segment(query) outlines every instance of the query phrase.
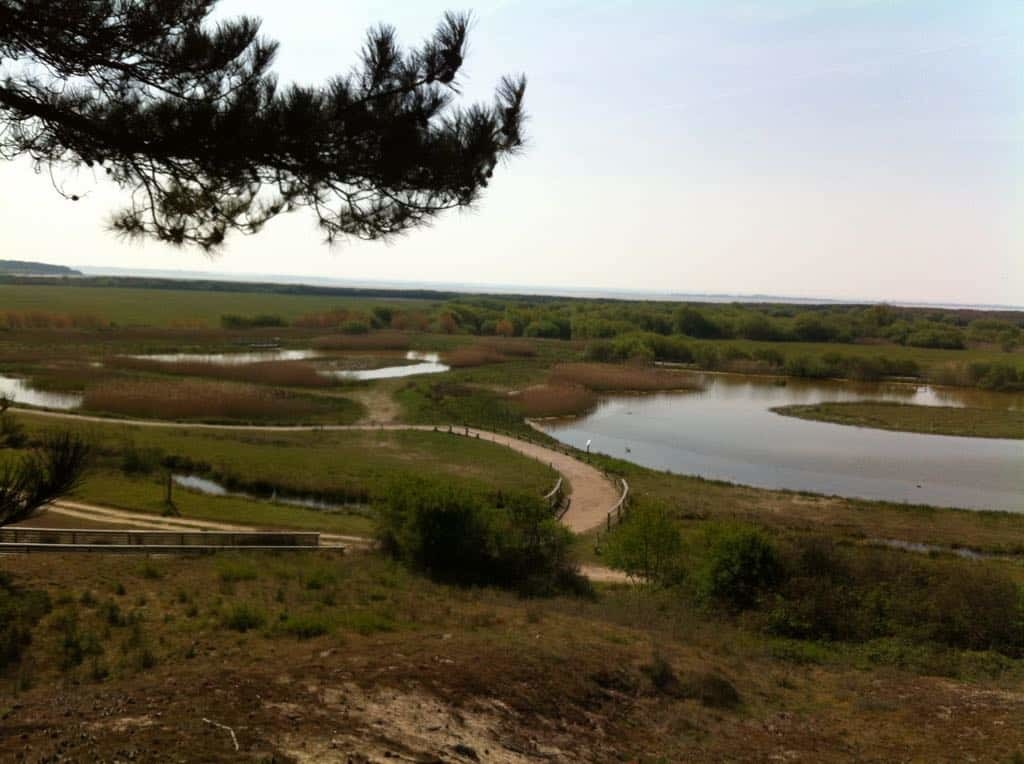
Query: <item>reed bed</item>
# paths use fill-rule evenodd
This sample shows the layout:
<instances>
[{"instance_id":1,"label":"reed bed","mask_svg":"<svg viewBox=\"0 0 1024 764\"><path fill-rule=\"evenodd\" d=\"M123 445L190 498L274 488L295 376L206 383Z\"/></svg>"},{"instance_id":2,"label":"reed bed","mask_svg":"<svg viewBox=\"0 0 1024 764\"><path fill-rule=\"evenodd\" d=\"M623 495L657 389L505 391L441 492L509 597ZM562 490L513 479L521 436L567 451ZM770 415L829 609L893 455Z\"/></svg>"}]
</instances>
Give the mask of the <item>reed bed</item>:
<instances>
[{"instance_id":1,"label":"reed bed","mask_svg":"<svg viewBox=\"0 0 1024 764\"><path fill-rule=\"evenodd\" d=\"M167 362L141 358L118 358L108 364L117 368L198 377L208 377L225 380L267 385L286 386L321 387L333 385L333 380L319 373L313 365L302 361L262 361L246 364L223 364L188 361Z\"/></svg>"},{"instance_id":2,"label":"reed bed","mask_svg":"<svg viewBox=\"0 0 1024 764\"><path fill-rule=\"evenodd\" d=\"M508 338L491 337L480 341L478 346L502 355L520 358L531 358L537 356L537 349L534 343L527 340Z\"/></svg>"},{"instance_id":3,"label":"reed bed","mask_svg":"<svg viewBox=\"0 0 1024 764\"><path fill-rule=\"evenodd\" d=\"M71 314L32 310L26 311L5 311L0 314L0 329L100 329L109 327L110 322L103 318L89 314Z\"/></svg>"},{"instance_id":4,"label":"reed bed","mask_svg":"<svg viewBox=\"0 0 1024 764\"><path fill-rule=\"evenodd\" d=\"M370 318L367 314L361 311L340 308L332 310L309 313L300 316L292 322L292 326L304 328L316 328L323 329L340 327L351 322L356 322L369 324Z\"/></svg>"},{"instance_id":5,"label":"reed bed","mask_svg":"<svg viewBox=\"0 0 1024 764\"><path fill-rule=\"evenodd\" d=\"M543 385L527 388L517 394L514 399L526 417L534 418L580 415L590 411L597 403L597 396L590 390L582 386L558 384L559 385Z\"/></svg>"},{"instance_id":6,"label":"reed bed","mask_svg":"<svg viewBox=\"0 0 1024 764\"><path fill-rule=\"evenodd\" d=\"M552 385L581 385L595 391L607 392L612 391L637 391L644 392L662 390L696 390L701 389L698 383L678 372L656 368L595 363L568 363L555 366L550 374L549 381Z\"/></svg>"},{"instance_id":7,"label":"reed bed","mask_svg":"<svg viewBox=\"0 0 1024 764\"><path fill-rule=\"evenodd\" d=\"M325 350L408 350L410 345L408 336L400 332L394 331L382 331L365 334L356 334L352 335L340 334L315 338L312 343L315 348Z\"/></svg>"},{"instance_id":8,"label":"reed bed","mask_svg":"<svg viewBox=\"0 0 1024 764\"><path fill-rule=\"evenodd\" d=\"M467 368L480 366L493 363L499 363L510 359L498 351L479 345L463 347L444 353L441 361L453 368Z\"/></svg>"},{"instance_id":9,"label":"reed bed","mask_svg":"<svg viewBox=\"0 0 1024 764\"><path fill-rule=\"evenodd\" d=\"M315 401L252 386L226 382L212 382L195 380L173 381L126 381L89 389L85 393L83 407L90 410L137 417L181 420L200 419L279 420L298 418L318 412L324 408Z\"/></svg>"}]
</instances>

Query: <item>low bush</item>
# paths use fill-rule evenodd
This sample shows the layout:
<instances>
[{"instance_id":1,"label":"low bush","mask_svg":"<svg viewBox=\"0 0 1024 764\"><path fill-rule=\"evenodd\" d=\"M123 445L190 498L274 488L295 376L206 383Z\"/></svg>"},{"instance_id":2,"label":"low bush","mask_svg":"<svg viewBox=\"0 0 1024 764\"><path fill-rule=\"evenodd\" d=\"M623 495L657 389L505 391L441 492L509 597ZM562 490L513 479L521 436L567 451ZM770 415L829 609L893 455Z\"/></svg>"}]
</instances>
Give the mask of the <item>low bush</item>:
<instances>
[{"instance_id":1,"label":"low bush","mask_svg":"<svg viewBox=\"0 0 1024 764\"><path fill-rule=\"evenodd\" d=\"M680 555L682 548L682 538L678 527L671 519L665 507L655 504L635 504L628 512L623 522L619 524L604 543L603 557L611 567L622 570L634 579L648 584L663 586L677 582L682 574Z\"/></svg>"},{"instance_id":2,"label":"low bush","mask_svg":"<svg viewBox=\"0 0 1024 764\"><path fill-rule=\"evenodd\" d=\"M262 627L266 622L266 617L263 611L251 605L245 603L241 603L233 606L223 617L223 623L225 627L235 631L244 632Z\"/></svg>"},{"instance_id":3,"label":"low bush","mask_svg":"<svg viewBox=\"0 0 1024 764\"><path fill-rule=\"evenodd\" d=\"M752 527L738 525L714 524L705 529L706 554L696 575L697 590L705 600L721 604L733 609L741 610L754 607L765 594L774 590L782 579L783 571L776 548L760 531Z\"/></svg>"},{"instance_id":4,"label":"low bush","mask_svg":"<svg viewBox=\"0 0 1024 764\"><path fill-rule=\"evenodd\" d=\"M529 594L546 594L584 588L583 583L570 556L571 534L553 518L547 504L535 496L517 495L504 496L501 507L495 499L452 486L419 480L410 480L395 484L388 493L386 506L379 515L377 535L383 549L392 556L438 580L464 585L495 585Z\"/></svg>"}]
</instances>

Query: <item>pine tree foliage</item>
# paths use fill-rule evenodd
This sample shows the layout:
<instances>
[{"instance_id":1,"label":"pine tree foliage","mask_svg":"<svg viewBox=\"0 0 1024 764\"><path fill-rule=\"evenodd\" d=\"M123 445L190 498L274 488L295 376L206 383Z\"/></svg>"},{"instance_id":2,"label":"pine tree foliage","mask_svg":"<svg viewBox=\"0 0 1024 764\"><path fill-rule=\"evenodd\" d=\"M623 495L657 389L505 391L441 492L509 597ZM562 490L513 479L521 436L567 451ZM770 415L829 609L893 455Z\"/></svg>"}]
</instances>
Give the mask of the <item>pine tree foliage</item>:
<instances>
[{"instance_id":1,"label":"pine tree foliage","mask_svg":"<svg viewBox=\"0 0 1024 764\"><path fill-rule=\"evenodd\" d=\"M499 161L521 148L525 78L503 78L492 104L457 105L458 78L466 52L469 15L446 14L431 37L417 48L402 49L391 26L370 29L355 68L319 86L280 85L271 69L278 45L260 34L260 21L246 17L214 22L210 17L218 0L0 0L0 157L30 156L41 169L88 167L104 173L128 192L130 203L112 218L112 228L125 235L217 249L231 232L255 233L274 215L300 208L312 209L327 238L384 239L425 223L442 211L475 203Z\"/></svg>"},{"instance_id":2,"label":"pine tree foliage","mask_svg":"<svg viewBox=\"0 0 1024 764\"><path fill-rule=\"evenodd\" d=\"M90 455L90 446L85 440L75 434L65 432L49 436L40 447L30 452L20 460L5 459L0 470L0 526L26 519L43 507L61 496L73 491L81 481Z\"/></svg>"}]
</instances>

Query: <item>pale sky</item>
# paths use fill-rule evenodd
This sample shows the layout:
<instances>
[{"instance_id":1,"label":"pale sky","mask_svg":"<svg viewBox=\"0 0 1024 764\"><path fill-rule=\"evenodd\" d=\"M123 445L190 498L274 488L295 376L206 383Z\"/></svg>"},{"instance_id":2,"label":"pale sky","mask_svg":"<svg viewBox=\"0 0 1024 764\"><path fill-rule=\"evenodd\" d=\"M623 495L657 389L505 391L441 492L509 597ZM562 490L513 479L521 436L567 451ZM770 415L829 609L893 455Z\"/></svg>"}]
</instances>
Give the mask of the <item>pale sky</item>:
<instances>
[{"instance_id":1,"label":"pale sky","mask_svg":"<svg viewBox=\"0 0 1024 764\"><path fill-rule=\"evenodd\" d=\"M26 162L0 165L0 257L79 265L308 275L317 277L800 296L875 300L1024 305L1024 4L1018 0L680 0L674 2L479 0L463 87L468 98L488 98L502 73L527 73L530 146L526 154L499 169L478 210L450 215L391 244L344 243L326 248L310 213L281 217L256 236L236 236L214 260L195 250L123 243L103 228L108 214L119 206L119 194L86 174L66 180L68 190L89 194L77 204L65 201ZM282 80L319 81L350 68L368 25L392 22L405 42L421 41L450 4L431 0L368 2L344 0L222 0L220 13L260 15L265 34L282 42L276 68Z\"/></svg>"}]
</instances>

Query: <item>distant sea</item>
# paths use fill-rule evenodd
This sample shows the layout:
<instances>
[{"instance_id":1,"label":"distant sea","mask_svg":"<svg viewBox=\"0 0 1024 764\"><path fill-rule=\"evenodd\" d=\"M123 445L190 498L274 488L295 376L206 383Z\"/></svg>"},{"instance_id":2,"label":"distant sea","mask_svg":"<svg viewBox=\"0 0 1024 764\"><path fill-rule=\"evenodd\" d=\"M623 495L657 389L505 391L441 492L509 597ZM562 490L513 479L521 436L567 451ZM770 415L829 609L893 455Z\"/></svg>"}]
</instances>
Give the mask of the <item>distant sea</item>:
<instances>
[{"instance_id":1,"label":"distant sea","mask_svg":"<svg viewBox=\"0 0 1024 764\"><path fill-rule=\"evenodd\" d=\"M896 306L988 310L1024 310L1024 306L919 302L898 300L840 299L821 297L797 297L782 295L752 294L696 293L618 289L454 282L336 279L302 275L216 272L76 266L85 276L110 276L167 279L189 281L199 280L250 283L272 283L361 289L428 290L474 294L507 294L660 301L718 303L779 303L811 305L831 304L842 305L876 304L882 302Z\"/></svg>"}]
</instances>

